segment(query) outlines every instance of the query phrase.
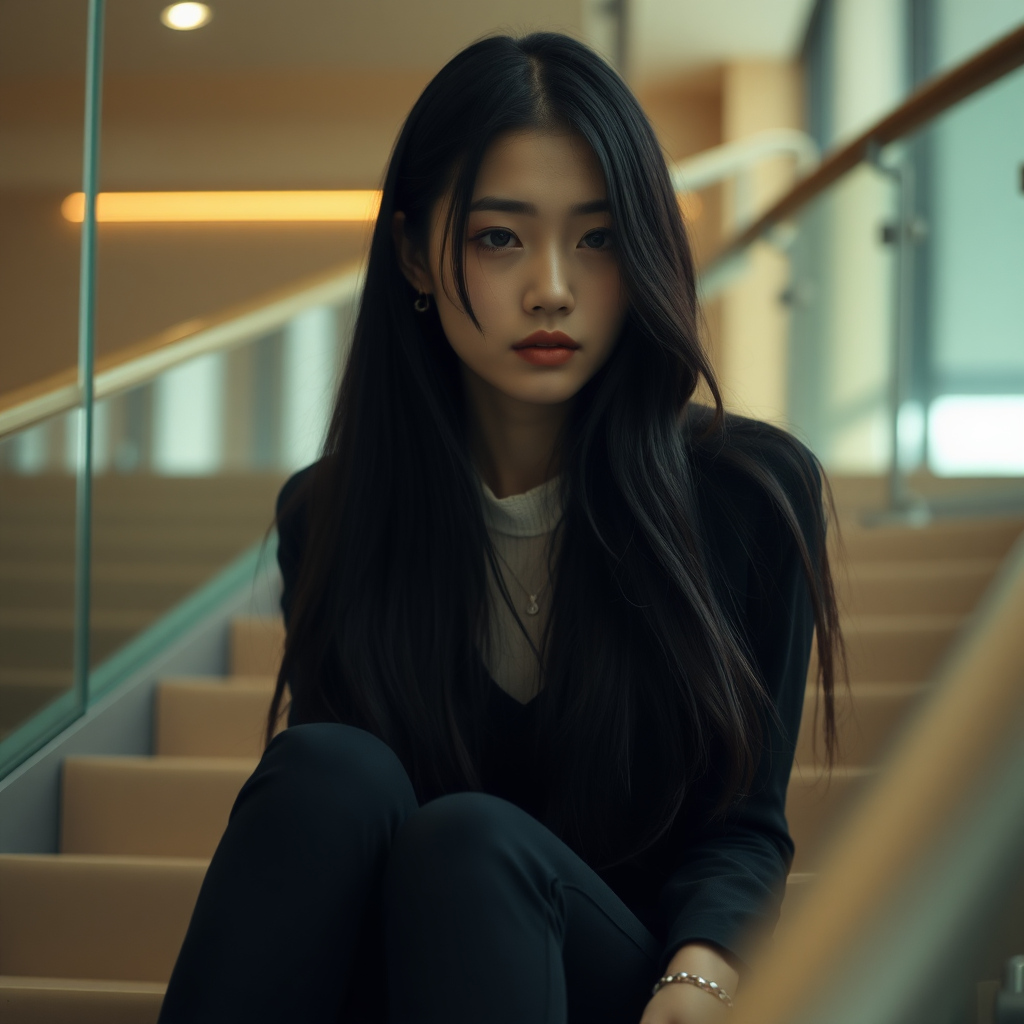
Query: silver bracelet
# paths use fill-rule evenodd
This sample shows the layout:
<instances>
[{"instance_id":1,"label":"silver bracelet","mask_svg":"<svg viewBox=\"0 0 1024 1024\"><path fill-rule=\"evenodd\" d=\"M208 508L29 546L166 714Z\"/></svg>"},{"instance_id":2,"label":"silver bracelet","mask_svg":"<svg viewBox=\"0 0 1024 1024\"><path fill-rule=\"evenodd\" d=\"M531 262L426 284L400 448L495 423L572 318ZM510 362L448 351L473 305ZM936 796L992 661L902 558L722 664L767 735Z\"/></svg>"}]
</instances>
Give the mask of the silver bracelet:
<instances>
[{"instance_id":1,"label":"silver bracelet","mask_svg":"<svg viewBox=\"0 0 1024 1024\"><path fill-rule=\"evenodd\" d=\"M674 974L666 975L657 981L652 990L652 996L656 994L660 989L669 984L678 983L691 984L716 997L728 1007L733 1007L733 1000L718 984L697 975L684 971Z\"/></svg>"}]
</instances>

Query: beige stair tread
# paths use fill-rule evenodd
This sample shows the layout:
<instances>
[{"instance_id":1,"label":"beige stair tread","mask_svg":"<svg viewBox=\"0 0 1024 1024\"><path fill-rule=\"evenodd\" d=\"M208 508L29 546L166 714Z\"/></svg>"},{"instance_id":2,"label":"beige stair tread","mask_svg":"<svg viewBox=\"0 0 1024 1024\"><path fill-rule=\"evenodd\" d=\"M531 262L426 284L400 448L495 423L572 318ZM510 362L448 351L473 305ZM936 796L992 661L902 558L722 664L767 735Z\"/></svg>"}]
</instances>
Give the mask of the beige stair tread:
<instances>
[{"instance_id":1,"label":"beige stair tread","mask_svg":"<svg viewBox=\"0 0 1024 1024\"><path fill-rule=\"evenodd\" d=\"M0 1019L6 1024L156 1024L167 986L161 983L0 976Z\"/></svg>"},{"instance_id":2,"label":"beige stair tread","mask_svg":"<svg viewBox=\"0 0 1024 1024\"><path fill-rule=\"evenodd\" d=\"M922 682L928 679L952 644L965 622L965 616L956 614L866 615L850 617L843 626L847 649L851 683L868 682Z\"/></svg>"},{"instance_id":3,"label":"beige stair tread","mask_svg":"<svg viewBox=\"0 0 1024 1024\"><path fill-rule=\"evenodd\" d=\"M836 723L839 741L838 762L850 766L868 766L876 761L900 729L908 714L928 689L928 683L856 683L847 688L838 686L835 696ZM825 753L823 723L824 702L817 686L808 686L805 692L804 711L796 748L796 761L798 765L808 766L823 763Z\"/></svg>"},{"instance_id":4,"label":"beige stair tread","mask_svg":"<svg viewBox=\"0 0 1024 1024\"><path fill-rule=\"evenodd\" d=\"M160 683L173 684L217 684L230 686L239 685L251 687L259 686L272 693L276 683L276 676L252 674L233 674L228 676L212 675L178 675L161 677Z\"/></svg>"},{"instance_id":5,"label":"beige stair tread","mask_svg":"<svg viewBox=\"0 0 1024 1024\"><path fill-rule=\"evenodd\" d=\"M792 870L799 874L813 870L821 848L827 841L836 824L844 817L847 810L869 782L879 774L876 768L838 766L826 777L816 768L805 768L798 765L792 771L787 792L786 816L796 849Z\"/></svg>"},{"instance_id":6,"label":"beige stair tread","mask_svg":"<svg viewBox=\"0 0 1024 1024\"><path fill-rule=\"evenodd\" d=\"M230 629L230 652L229 661L231 673L239 675L276 676L283 651L285 632L282 617L239 617L232 621Z\"/></svg>"},{"instance_id":7,"label":"beige stair tread","mask_svg":"<svg viewBox=\"0 0 1024 1024\"><path fill-rule=\"evenodd\" d=\"M121 980L166 983L176 959L208 862L198 859L0 854L0 974L7 976Z\"/></svg>"},{"instance_id":8,"label":"beige stair tread","mask_svg":"<svg viewBox=\"0 0 1024 1024\"><path fill-rule=\"evenodd\" d=\"M61 844L64 853L178 857L211 857L226 825L235 797L257 764L256 759L160 757L69 757L64 763Z\"/></svg>"},{"instance_id":9,"label":"beige stair tread","mask_svg":"<svg viewBox=\"0 0 1024 1024\"><path fill-rule=\"evenodd\" d=\"M157 688L155 703L155 750L159 756L260 757L263 751L266 723L273 687L267 681L251 678L231 682L216 680L163 680Z\"/></svg>"},{"instance_id":10,"label":"beige stair tread","mask_svg":"<svg viewBox=\"0 0 1024 1024\"><path fill-rule=\"evenodd\" d=\"M972 610L991 581L999 565L998 558L968 558L930 561L906 561L862 562L851 564L839 582L838 591L841 604L846 614L967 613Z\"/></svg>"},{"instance_id":11,"label":"beige stair tread","mask_svg":"<svg viewBox=\"0 0 1024 1024\"><path fill-rule=\"evenodd\" d=\"M864 561L980 557L1002 558L1024 529L1024 521L1019 518L986 518L964 519L936 522L922 528L899 526L864 527L847 521L842 524L842 542L849 562Z\"/></svg>"}]
</instances>

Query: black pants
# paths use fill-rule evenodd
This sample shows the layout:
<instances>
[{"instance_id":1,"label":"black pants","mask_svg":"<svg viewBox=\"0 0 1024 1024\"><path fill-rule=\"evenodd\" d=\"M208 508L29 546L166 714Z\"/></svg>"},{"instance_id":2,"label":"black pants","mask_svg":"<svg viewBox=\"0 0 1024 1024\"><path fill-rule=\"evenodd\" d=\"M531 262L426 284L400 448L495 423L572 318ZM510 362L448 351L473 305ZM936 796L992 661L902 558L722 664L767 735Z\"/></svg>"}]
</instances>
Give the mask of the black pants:
<instances>
[{"instance_id":1,"label":"black pants","mask_svg":"<svg viewBox=\"0 0 1024 1024\"><path fill-rule=\"evenodd\" d=\"M295 726L276 737L240 794L204 882L164 1002L160 1023L394 1021L403 1024L555 1024L559 1022L638 1024L655 976L660 950L657 942L595 872L539 822L507 801L480 793L453 794L418 807L407 774L390 748L366 732L339 724Z\"/></svg>"}]
</instances>

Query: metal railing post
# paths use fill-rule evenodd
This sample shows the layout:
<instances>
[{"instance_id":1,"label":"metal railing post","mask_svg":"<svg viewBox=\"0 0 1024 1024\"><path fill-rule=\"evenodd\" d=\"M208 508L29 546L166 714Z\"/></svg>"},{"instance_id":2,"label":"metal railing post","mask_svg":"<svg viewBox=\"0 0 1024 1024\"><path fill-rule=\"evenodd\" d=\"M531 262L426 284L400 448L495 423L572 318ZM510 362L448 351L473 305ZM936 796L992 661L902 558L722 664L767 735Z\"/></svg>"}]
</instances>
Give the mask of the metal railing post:
<instances>
[{"instance_id":1,"label":"metal railing post","mask_svg":"<svg viewBox=\"0 0 1024 1024\"><path fill-rule=\"evenodd\" d=\"M896 192L896 213L893 221L884 225L882 241L894 247L895 262L889 392L891 458L888 476L888 512L915 524L924 524L930 519L930 512L926 501L913 492L901 459L900 442L900 418L904 405L910 396L909 387L913 355L913 322L914 252L920 233L915 206L914 170L911 162L903 156L896 164L885 163L881 157L881 148L875 140L870 140L867 146L866 159L878 172L893 182Z\"/></svg>"}]
</instances>

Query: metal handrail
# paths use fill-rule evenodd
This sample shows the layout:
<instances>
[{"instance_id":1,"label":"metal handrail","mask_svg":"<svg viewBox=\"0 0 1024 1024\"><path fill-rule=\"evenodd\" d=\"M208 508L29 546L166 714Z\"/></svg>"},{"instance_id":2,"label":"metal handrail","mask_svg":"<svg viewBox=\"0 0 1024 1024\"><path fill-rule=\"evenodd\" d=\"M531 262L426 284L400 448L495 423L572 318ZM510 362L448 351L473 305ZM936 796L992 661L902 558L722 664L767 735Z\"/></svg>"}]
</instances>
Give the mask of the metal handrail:
<instances>
[{"instance_id":1,"label":"metal handrail","mask_svg":"<svg viewBox=\"0 0 1024 1024\"><path fill-rule=\"evenodd\" d=\"M300 312L312 306L340 304L355 297L359 290L363 265L357 262L260 297L242 306L231 307L214 316L188 321L153 336L140 343L97 360L94 381L94 399L100 400L150 381L167 370L198 356L231 348L279 329ZM76 408L82 400L76 371L67 371L0 400L0 438L54 415Z\"/></svg>"},{"instance_id":2,"label":"metal handrail","mask_svg":"<svg viewBox=\"0 0 1024 1024\"><path fill-rule=\"evenodd\" d=\"M676 164L670 171L673 187L678 191L696 191L743 172L762 160L777 156L791 156L795 159L797 172L802 175L809 174L819 163L819 151L817 145L811 136L799 129L770 129L708 149Z\"/></svg>"}]
</instances>

